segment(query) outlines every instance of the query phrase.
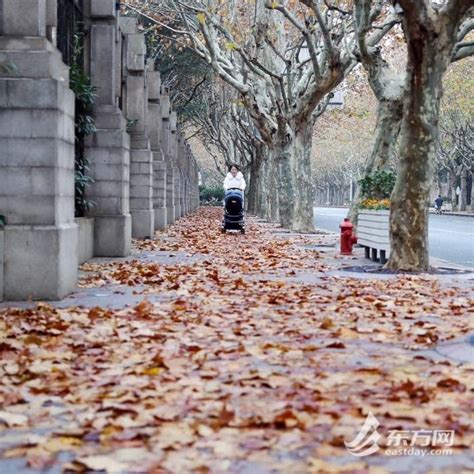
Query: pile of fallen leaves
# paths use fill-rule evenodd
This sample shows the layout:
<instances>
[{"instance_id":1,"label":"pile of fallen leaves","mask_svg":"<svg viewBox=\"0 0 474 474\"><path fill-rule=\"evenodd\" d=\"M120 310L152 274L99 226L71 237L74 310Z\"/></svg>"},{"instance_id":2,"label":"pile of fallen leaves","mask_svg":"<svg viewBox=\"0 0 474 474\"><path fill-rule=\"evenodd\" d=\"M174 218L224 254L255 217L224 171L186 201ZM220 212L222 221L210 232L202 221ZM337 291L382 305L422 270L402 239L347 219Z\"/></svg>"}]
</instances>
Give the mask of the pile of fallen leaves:
<instances>
[{"instance_id":1,"label":"pile of fallen leaves","mask_svg":"<svg viewBox=\"0 0 474 474\"><path fill-rule=\"evenodd\" d=\"M0 309L0 443L2 463L14 461L38 470L59 467L66 472L121 472L180 473L194 472L231 473L384 472L385 457L354 458L345 450L344 441L354 439L369 411L378 418L383 435L391 429L418 430L456 430L451 466L464 466L473 438L468 415L473 410L473 367L442 357L433 350L441 341L458 340L472 330L473 303L465 289L440 287L436 278L406 276L372 280L336 277L325 273L332 265L329 257L304 248L311 237L276 238L262 224L250 224L247 235L219 233L220 209L203 209L179 222L152 241L135 242L135 257L127 261L84 265L83 285L128 285L145 294L166 293L170 296L157 304L145 299L135 307L113 310L98 307L57 309L42 303L31 309ZM150 262L139 258L139 251L151 253L184 252L187 256L175 264ZM318 275L311 282L297 277L311 271Z\"/></svg>"}]
</instances>

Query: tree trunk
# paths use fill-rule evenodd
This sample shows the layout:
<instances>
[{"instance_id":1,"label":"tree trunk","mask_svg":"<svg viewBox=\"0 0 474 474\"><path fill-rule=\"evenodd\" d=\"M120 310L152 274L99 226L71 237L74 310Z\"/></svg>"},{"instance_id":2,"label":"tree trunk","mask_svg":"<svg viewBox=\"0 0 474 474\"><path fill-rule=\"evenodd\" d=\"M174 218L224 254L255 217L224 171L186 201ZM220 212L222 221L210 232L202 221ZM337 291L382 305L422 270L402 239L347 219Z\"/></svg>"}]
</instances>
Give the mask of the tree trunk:
<instances>
[{"instance_id":1,"label":"tree trunk","mask_svg":"<svg viewBox=\"0 0 474 474\"><path fill-rule=\"evenodd\" d=\"M313 129L311 121L299 124L294 137L293 144L292 163L291 163L294 192L295 199L294 200L293 217L291 225L292 230L298 232L314 232L314 196L312 179L311 164L312 134Z\"/></svg>"},{"instance_id":2,"label":"tree trunk","mask_svg":"<svg viewBox=\"0 0 474 474\"><path fill-rule=\"evenodd\" d=\"M277 176L277 170L276 161L274 158L271 150L267 148L267 155L263 162L262 171L262 185L260 193L260 204L259 215L263 217L270 222L278 222L279 213L278 210L278 188L276 188Z\"/></svg>"},{"instance_id":3,"label":"tree trunk","mask_svg":"<svg viewBox=\"0 0 474 474\"><path fill-rule=\"evenodd\" d=\"M453 211L456 210L456 187L457 179L456 175L454 171L450 171L449 173L448 180L448 185L449 189L447 193L448 196L450 196L452 209Z\"/></svg>"},{"instance_id":4,"label":"tree trunk","mask_svg":"<svg viewBox=\"0 0 474 474\"><path fill-rule=\"evenodd\" d=\"M412 33L414 37L408 43L407 85L406 89L400 148L400 164L394 190L392 194L390 224L391 252L388 267L395 270L416 271L429 271L428 228L428 212L430 188L432 181L432 173L438 129L439 104L442 88L442 77L448 61L439 53L435 38L437 32L430 30L426 31L426 25L417 25Z\"/></svg>"},{"instance_id":5,"label":"tree trunk","mask_svg":"<svg viewBox=\"0 0 474 474\"><path fill-rule=\"evenodd\" d=\"M258 215L259 211L259 203L258 203L262 187L262 175L263 147L260 146L256 148L254 158L250 164L250 178L249 187L247 195L247 203L249 212Z\"/></svg>"},{"instance_id":6,"label":"tree trunk","mask_svg":"<svg viewBox=\"0 0 474 474\"><path fill-rule=\"evenodd\" d=\"M467 199L467 170L463 170L461 174L460 187L459 206L459 210L462 211L466 211Z\"/></svg>"},{"instance_id":7,"label":"tree trunk","mask_svg":"<svg viewBox=\"0 0 474 474\"><path fill-rule=\"evenodd\" d=\"M364 176L369 175L376 171L386 168L389 163L395 146L397 142L400 130L403 113L403 97L398 98L382 100L378 103L375 133L376 138L370 155L365 166L364 172ZM361 200L359 188L357 185L355 194L351 204L349 215L352 223L357 227L358 210Z\"/></svg>"},{"instance_id":8,"label":"tree trunk","mask_svg":"<svg viewBox=\"0 0 474 474\"><path fill-rule=\"evenodd\" d=\"M278 201L279 221L282 227L287 228L291 228L293 220L293 213L295 200L293 179L292 174L292 144L286 135L286 123L279 132L275 150L275 156L277 168L277 176L278 178L277 187L272 190L278 189Z\"/></svg>"}]
</instances>

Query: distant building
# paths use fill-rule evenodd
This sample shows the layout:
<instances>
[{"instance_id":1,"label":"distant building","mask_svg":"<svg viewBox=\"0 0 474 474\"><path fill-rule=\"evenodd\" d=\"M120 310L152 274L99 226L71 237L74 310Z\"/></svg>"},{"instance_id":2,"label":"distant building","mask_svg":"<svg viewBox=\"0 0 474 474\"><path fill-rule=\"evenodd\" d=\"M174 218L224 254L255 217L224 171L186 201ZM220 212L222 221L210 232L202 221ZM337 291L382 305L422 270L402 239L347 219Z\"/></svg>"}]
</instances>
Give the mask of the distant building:
<instances>
[{"instance_id":1,"label":"distant building","mask_svg":"<svg viewBox=\"0 0 474 474\"><path fill-rule=\"evenodd\" d=\"M332 93L331 92L332 96L330 99L328 107L335 108L343 109L344 107L344 92L341 90Z\"/></svg>"}]
</instances>

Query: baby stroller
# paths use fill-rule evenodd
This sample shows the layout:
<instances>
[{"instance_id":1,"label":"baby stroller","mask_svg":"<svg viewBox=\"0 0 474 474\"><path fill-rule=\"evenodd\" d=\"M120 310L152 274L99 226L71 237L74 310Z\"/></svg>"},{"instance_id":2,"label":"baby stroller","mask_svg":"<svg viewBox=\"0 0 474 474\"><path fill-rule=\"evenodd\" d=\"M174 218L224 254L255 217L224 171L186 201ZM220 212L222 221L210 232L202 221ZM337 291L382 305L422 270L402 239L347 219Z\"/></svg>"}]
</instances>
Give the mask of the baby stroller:
<instances>
[{"instance_id":1,"label":"baby stroller","mask_svg":"<svg viewBox=\"0 0 474 474\"><path fill-rule=\"evenodd\" d=\"M222 233L226 233L226 230L230 229L239 230L243 234L245 234L244 212L244 207L243 192L237 188L231 188L226 191L224 198L224 217L222 225Z\"/></svg>"}]
</instances>

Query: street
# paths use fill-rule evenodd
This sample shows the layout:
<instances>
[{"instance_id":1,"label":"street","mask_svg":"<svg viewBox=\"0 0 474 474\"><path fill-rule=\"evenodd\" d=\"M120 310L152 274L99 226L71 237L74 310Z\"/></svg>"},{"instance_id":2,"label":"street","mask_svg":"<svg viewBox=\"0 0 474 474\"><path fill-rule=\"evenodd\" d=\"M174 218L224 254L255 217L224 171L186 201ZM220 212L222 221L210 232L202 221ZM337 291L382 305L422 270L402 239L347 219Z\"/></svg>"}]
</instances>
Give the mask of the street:
<instances>
[{"instance_id":1,"label":"street","mask_svg":"<svg viewBox=\"0 0 474 474\"><path fill-rule=\"evenodd\" d=\"M429 234L430 256L448 261L454 263L467 266L474 266L474 218L458 216L442 215L432 215L430 217ZM315 219L316 227L323 230L327 230L335 232L339 232L339 225L347 213L347 208L333 208L315 207Z\"/></svg>"}]
</instances>

